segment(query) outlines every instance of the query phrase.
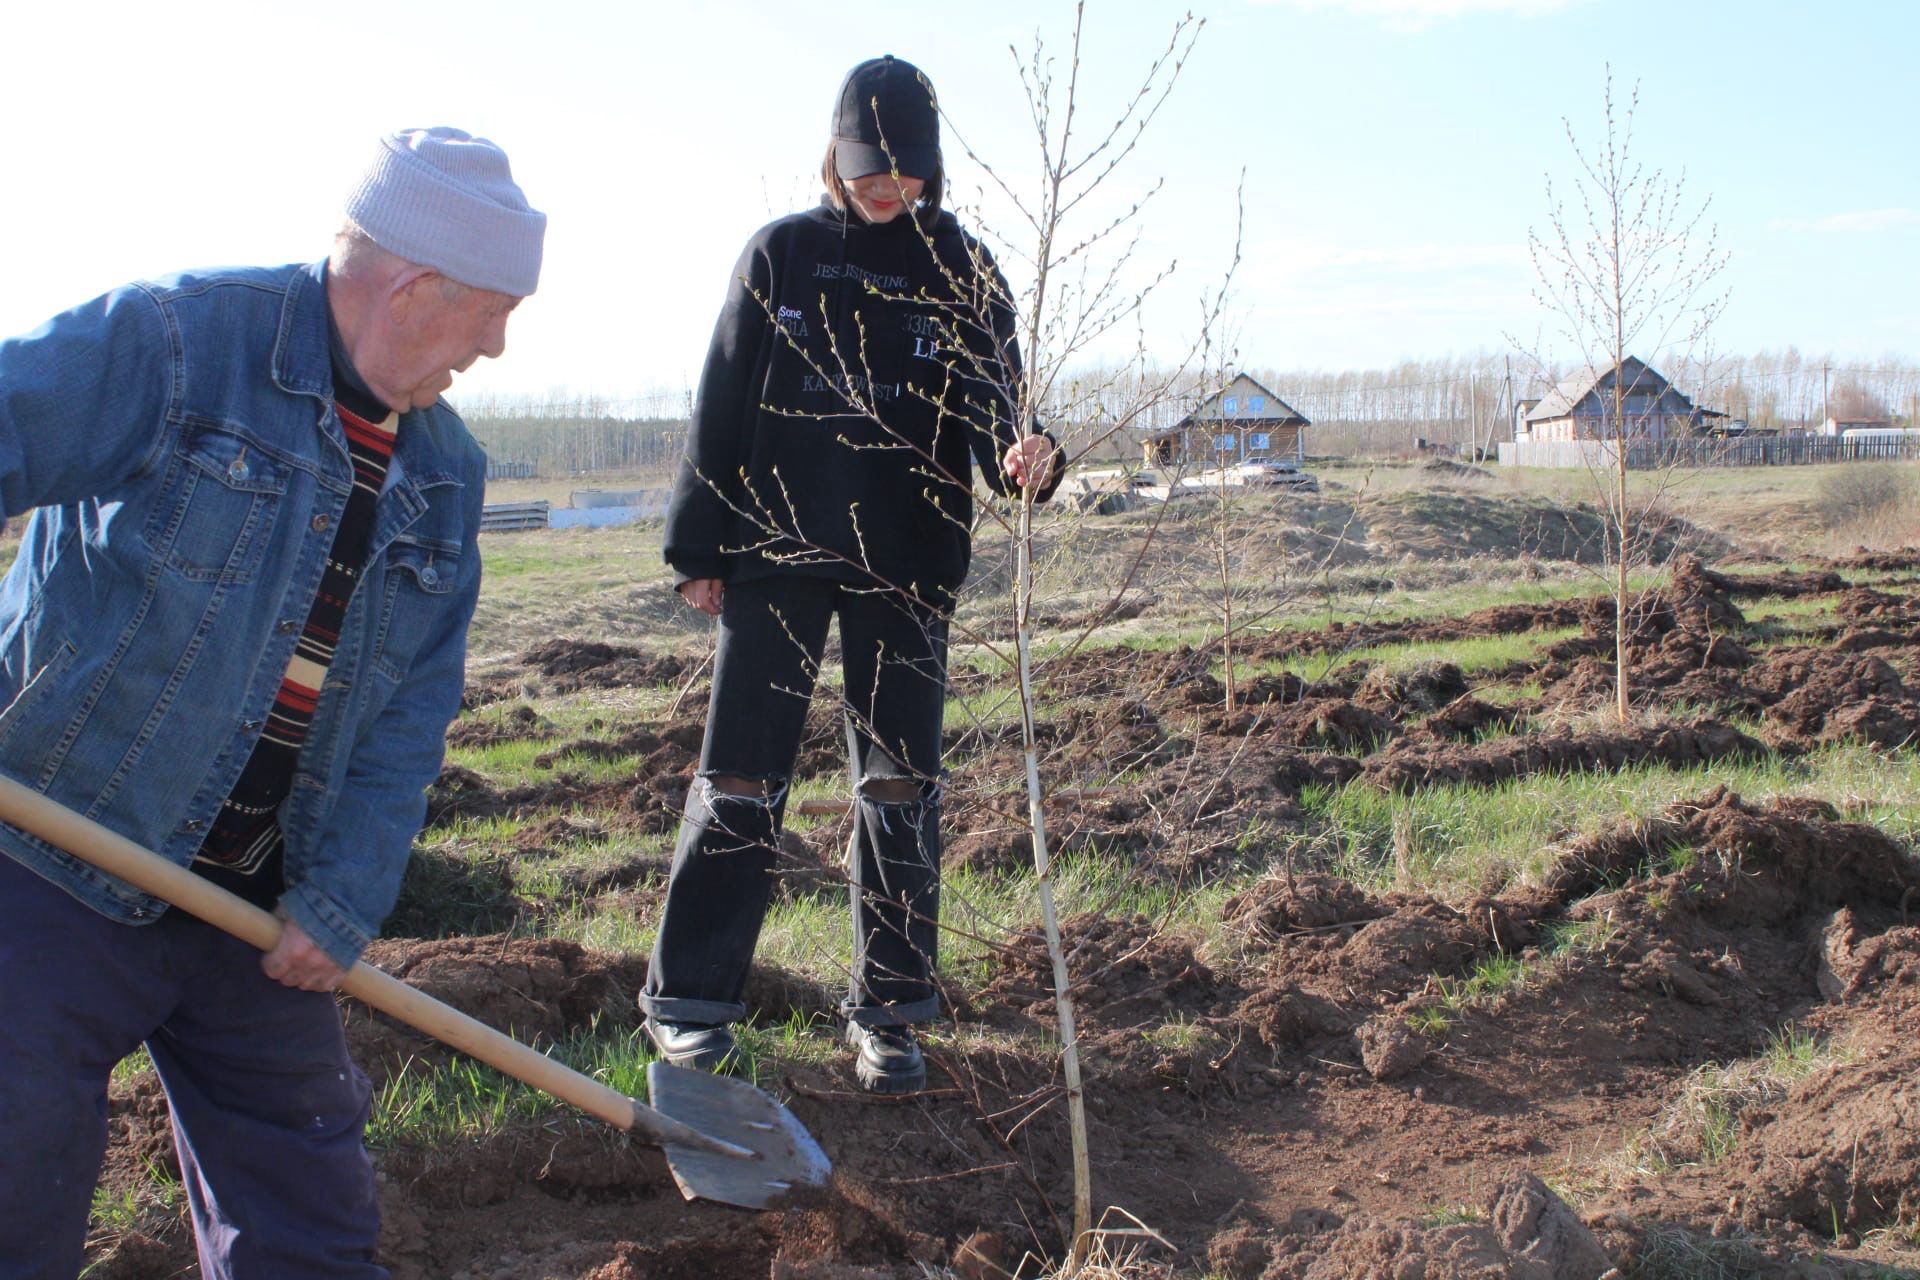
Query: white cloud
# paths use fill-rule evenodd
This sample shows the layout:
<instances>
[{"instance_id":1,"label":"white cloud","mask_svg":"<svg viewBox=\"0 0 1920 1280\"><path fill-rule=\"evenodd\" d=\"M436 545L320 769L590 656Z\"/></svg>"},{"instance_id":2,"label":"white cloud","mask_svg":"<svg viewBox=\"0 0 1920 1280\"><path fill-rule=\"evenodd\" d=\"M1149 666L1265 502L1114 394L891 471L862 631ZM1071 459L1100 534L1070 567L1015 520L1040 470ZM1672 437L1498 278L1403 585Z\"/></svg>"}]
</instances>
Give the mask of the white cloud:
<instances>
[{"instance_id":1,"label":"white cloud","mask_svg":"<svg viewBox=\"0 0 1920 1280\"><path fill-rule=\"evenodd\" d=\"M1335 10L1378 19L1401 29L1416 29L1472 15L1489 14L1535 18L1559 12L1586 0L1252 0L1255 4L1268 6L1284 4L1295 8L1322 11Z\"/></svg>"},{"instance_id":2,"label":"white cloud","mask_svg":"<svg viewBox=\"0 0 1920 1280\"><path fill-rule=\"evenodd\" d=\"M1920 224L1920 210L1900 207L1842 212L1818 218L1775 218L1768 225L1770 230L1833 233L1871 233Z\"/></svg>"}]
</instances>

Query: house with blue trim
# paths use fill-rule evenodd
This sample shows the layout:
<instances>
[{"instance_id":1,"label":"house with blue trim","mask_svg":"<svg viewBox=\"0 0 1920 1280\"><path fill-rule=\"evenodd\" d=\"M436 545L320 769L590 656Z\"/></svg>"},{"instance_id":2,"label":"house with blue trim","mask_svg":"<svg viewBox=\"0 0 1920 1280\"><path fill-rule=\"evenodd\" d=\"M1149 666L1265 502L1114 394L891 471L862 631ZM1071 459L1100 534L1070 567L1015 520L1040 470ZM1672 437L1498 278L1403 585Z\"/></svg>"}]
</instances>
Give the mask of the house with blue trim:
<instances>
[{"instance_id":1,"label":"house with blue trim","mask_svg":"<svg viewBox=\"0 0 1920 1280\"><path fill-rule=\"evenodd\" d=\"M1311 422L1251 376L1241 373L1211 395L1175 425L1146 437L1146 464L1153 467L1222 466L1259 458L1305 460L1304 433Z\"/></svg>"}]
</instances>

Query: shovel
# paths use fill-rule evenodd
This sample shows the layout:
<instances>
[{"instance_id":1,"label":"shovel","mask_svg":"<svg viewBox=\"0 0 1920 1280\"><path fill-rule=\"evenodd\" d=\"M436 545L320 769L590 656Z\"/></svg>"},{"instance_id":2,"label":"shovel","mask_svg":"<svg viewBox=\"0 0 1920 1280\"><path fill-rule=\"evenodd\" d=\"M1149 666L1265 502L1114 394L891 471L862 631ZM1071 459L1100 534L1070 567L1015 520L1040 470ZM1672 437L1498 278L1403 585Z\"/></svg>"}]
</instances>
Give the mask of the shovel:
<instances>
[{"instance_id":1,"label":"shovel","mask_svg":"<svg viewBox=\"0 0 1920 1280\"><path fill-rule=\"evenodd\" d=\"M743 1081L656 1061L646 1071L653 1107L629 1098L362 962L355 964L340 986L345 993L505 1073L616 1126L646 1144L660 1147L682 1195L753 1209L773 1208L796 1189L824 1185L831 1170L826 1155L797 1119L770 1095ZM7 777L0 776L0 819L265 951L276 945L283 927L279 919L204 879Z\"/></svg>"}]
</instances>

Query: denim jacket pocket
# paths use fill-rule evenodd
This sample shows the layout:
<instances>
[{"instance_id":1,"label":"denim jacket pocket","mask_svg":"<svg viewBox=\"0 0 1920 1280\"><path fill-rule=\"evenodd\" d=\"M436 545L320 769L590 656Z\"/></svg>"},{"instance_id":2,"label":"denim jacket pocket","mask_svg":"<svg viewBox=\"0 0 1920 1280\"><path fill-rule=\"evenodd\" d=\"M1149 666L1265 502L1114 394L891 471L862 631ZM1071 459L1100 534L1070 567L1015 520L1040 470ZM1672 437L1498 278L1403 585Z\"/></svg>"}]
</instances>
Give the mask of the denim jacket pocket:
<instances>
[{"instance_id":1,"label":"denim jacket pocket","mask_svg":"<svg viewBox=\"0 0 1920 1280\"><path fill-rule=\"evenodd\" d=\"M373 646L375 664L382 674L396 682L402 678L450 604L461 581L461 559L458 544L402 534L387 548L384 588Z\"/></svg>"},{"instance_id":2,"label":"denim jacket pocket","mask_svg":"<svg viewBox=\"0 0 1920 1280\"><path fill-rule=\"evenodd\" d=\"M71 642L62 640L47 661L26 680L10 704L0 711L0 745L4 745L22 724L32 724L43 737L52 738L51 726L64 723L56 703L50 717L41 710L57 692L63 675L77 657L77 650Z\"/></svg>"},{"instance_id":3,"label":"denim jacket pocket","mask_svg":"<svg viewBox=\"0 0 1920 1280\"><path fill-rule=\"evenodd\" d=\"M191 581L235 584L249 582L260 565L277 507L288 490L291 468L231 424L189 420L184 426L145 526L145 541L169 569Z\"/></svg>"}]
</instances>

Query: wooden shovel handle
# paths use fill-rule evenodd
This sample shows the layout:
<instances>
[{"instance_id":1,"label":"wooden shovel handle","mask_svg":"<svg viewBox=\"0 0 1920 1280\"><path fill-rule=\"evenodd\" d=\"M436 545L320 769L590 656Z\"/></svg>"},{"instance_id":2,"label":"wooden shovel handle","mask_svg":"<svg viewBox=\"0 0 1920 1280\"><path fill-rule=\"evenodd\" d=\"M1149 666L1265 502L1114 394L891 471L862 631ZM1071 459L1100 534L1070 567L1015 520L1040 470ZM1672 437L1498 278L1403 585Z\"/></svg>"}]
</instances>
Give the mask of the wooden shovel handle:
<instances>
[{"instance_id":1,"label":"wooden shovel handle","mask_svg":"<svg viewBox=\"0 0 1920 1280\"><path fill-rule=\"evenodd\" d=\"M341 991L515 1078L657 1145L672 1144L739 1155L743 1149L707 1137L360 961L343 979ZM266 952L278 944L283 921L203 878L9 778L0 775L0 819Z\"/></svg>"}]
</instances>

